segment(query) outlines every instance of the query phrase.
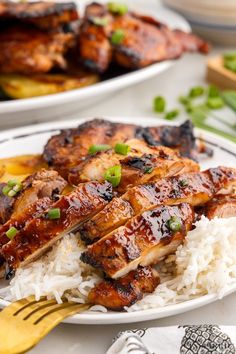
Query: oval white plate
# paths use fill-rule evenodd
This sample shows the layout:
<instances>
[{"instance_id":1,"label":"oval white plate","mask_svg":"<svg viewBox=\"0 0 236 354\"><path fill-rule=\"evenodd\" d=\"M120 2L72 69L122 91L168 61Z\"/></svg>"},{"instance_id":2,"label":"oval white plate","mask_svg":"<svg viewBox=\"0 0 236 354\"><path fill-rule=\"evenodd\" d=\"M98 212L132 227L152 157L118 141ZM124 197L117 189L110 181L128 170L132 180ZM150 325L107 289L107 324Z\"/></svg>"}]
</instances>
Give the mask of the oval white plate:
<instances>
[{"instance_id":1,"label":"oval white plate","mask_svg":"<svg viewBox=\"0 0 236 354\"><path fill-rule=\"evenodd\" d=\"M131 72L112 79L101 82L85 88L73 90L61 93L38 97L26 99L15 100L0 102L0 127L21 125L23 122L28 124L46 121L60 117L65 117L90 105L94 105L97 101L119 90L130 86L159 74L175 64L174 60L154 64L146 68ZM172 11L158 7L149 8L145 1L139 1L137 6L133 1L129 0L131 7L138 10L151 15L163 22L168 24L173 28L178 28L188 32L191 30L189 25L185 19L181 16Z\"/></svg>"},{"instance_id":2,"label":"oval white plate","mask_svg":"<svg viewBox=\"0 0 236 354\"><path fill-rule=\"evenodd\" d=\"M138 311L130 313L122 312L109 312L105 313L97 312L87 312L70 317L64 322L79 324L113 324L135 322L160 318L182 313L200 307L217 300L217 295L213 295L204 296L193 300L165 307ZM57 133L59 129L62 129L76 126L86 120L84 119L57 123L55 130L55 123L42 124L35 126L30 126L7 131L0 133L0 158L30 153L41 153L44 145L52 134ZM202 138L206 141L208 146L214 150L214 158L206 158L201 161L201 166L203 169L220 165L236 167L236 145L215 135L196 129L196 135ZM128 123L132 122L142 124L146 126L151 125L156 125L165 124L165 121L154 118L136 118L135 121L131 118L109 118L110 120ZM236 284L227 291L226 295L236 291ZM9 303L0 299L0 307L4 307ZM0 287L3 286L3 281L0 281Z\"/></svg>"}]
</instances>

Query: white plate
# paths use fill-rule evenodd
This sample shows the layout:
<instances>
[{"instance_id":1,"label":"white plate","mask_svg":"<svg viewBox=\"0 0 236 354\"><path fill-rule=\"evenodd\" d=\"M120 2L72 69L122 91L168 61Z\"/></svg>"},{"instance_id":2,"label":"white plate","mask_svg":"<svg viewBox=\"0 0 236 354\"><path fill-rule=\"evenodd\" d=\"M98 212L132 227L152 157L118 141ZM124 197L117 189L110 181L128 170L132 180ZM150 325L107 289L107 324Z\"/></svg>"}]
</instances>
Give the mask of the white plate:
<instances>
[{"instance_id":1,"label":"white plate","mask_svg":"<svg viewBox=\"0 0 236 354\"><path fill-rule=\"evenodd\" d=\"M70 317L64 322L79 324L113 324L135 322L160 318L182 313L200 307L217 300L217 295L207 295L196 299L178 304L160 308L144 310L130 313L114 312L100 313L96 312L87 312ZM30 126L7 131L0 133L0 158L30 153L41 153L44 145L48 139L55 132L55 123L48 123L35 126ZM196 135L206 140L208 146L214 149L214 158L206 158L200 163L203 169L220 165L236 167L236 145L226 140L209 133L200 130L196 130ZM165 124L165 121L154 118L139 118L134 121L144 125L156 125ZM85 119L57 123L57 129L62 129L76 126L84 121ZM126 123L131 123L133 118L108 118L111 120ZM0 299L0 307L5 307L8 303ZM236 291L236 285L230 288L227 294ZM0 287L4 284L0 282Z\"/></svg>"},{"instance_id":2,"label":"white plate","mask_svg":"<svg viewBox=\"0 0 236 354\"><path fill-rule=\"evenodd\" d=\"M159 74L174 65L175 61L166 61L160 63L154 64L146 68L131 72L127 74L92 85L92 86L61 93L32 98L0 102L0 127L9 126L19 126L23 123L32 124L30 123L42 122L61 117L65 117L82 109L88 106L94 105L97 101L102 99L116 91L130 86ZM179 28L189 33L190 27L186 20L181 16L169 10L157 7L149 8L145 1L138 1L137 5L131 0L127 2L135 9L151 15L168 24L173 28Z\"/></svg>"}]
</instances>

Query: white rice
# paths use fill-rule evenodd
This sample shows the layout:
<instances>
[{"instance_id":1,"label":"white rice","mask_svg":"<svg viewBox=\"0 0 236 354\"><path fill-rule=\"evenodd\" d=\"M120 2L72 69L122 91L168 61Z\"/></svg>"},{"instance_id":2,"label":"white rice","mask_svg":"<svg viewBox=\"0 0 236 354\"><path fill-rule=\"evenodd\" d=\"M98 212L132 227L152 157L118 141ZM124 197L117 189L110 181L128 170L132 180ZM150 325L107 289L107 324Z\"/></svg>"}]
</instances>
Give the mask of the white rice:
<instances>
[{"instance_id":1,"label":"white rice","mask_svg":"<svg viewBox=\"0 0 236 354\"><path fill-rule=\"evenodd\" d=\"M203 216L196 224L196 228L188 233L183 245L179 246L175 255L169 256L158 268L161 275L161 283L153 293L145 296L142 300L126 310L135 311L143 309L160 307L189 300L207 294L217 294L220 299L236 280L236 217L225 219L215 219L210 221ZM38 300L43 295L56 298L59 303L63 296L78 302L85 302L90 289L101 280L99 274L91 267L80 261L81 252L85 249L78 236L70 234L57 243L49 253L22 269L18 269L14 278L7 287L0 290L1 297L11 301L34 294ZM101 311L107 311L101 306L94 306L92 310Z\"/></svg>"}]
</instances>

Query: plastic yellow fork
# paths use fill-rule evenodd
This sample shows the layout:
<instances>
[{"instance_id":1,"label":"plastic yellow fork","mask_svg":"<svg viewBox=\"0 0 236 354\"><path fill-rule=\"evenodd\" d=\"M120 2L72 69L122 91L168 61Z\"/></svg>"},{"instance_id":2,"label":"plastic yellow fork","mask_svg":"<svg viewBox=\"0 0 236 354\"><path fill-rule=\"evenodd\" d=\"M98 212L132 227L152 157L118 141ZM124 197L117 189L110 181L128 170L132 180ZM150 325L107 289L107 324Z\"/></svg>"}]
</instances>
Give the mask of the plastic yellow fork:
<instances>
[{"instance_id":1,"label":"plastic yellow fork","mask_svg":"<svg viewBox=\"0 0 236 354\"><path fill-rule=\"evenodd\" d=\"M91 306L88 304L80 304L73 302L64 302L63 304L59 304L54 300L47 300L46 298L42 298L37 302L33 296L14 302L3 310L0 314L0 354L16 354L25 353L37 344L42 339L59 323L68 316L87 310Z\"/></svg>"}]
</instances>

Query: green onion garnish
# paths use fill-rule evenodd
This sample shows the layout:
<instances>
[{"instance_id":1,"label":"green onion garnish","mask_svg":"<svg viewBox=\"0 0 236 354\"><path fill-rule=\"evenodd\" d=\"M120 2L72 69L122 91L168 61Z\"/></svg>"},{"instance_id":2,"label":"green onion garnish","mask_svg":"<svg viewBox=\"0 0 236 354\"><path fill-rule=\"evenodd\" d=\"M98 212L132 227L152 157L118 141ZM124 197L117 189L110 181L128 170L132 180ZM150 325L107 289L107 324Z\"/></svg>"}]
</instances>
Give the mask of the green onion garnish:
<instances>
[{"instance_id":1,"label":"green onion garnish","mask_svg":"<svg viewBox=\"0 0 236 354\"><path fill-rule=\"evenodd\" d=\"M213 85L209 85L208 92L208 97L212 98L213 97L219 97L220 95L219 89L215 86Z\"/></svg>"},{"instance_id":2,"label":"green onion garnish","mask_svg":"<svg viewBox=\"0 0 236 354\"><path fill-rule=\"evenodd\" d=\"M222 108L225 105L223 99L220 97L209 97L207 100L207 106L211 109L218 109Z\"/></svg>"},{"instance_id":3,"label":"green onion garnish","mask_svg":"<svg viewBox=\"0 0 236 354\"><path fill-rule=\"evenodd\" d=\"M54 208L50 210L49 210L46 216L49 219L59 219L61 215L61 212L59 208Z\"/></svg>"},{"instance_id":4,"label":"green onion garnish","mask_svg":"<svg viewBox=\"0 0 236 354\"><path fill-rule=\"evenodd\" d=\"M119 29L115 31L112 34L111 39L111 43L115 45L118 45L122 43L125 37L125 34L123 30L121 29Z\"/></svg>"},{"instance_id":5,"label":"green onion garnish","mask_svg":"<svg viewBox=\"0 0 236 354\"><path fill-rule=\"evenodd\" d=\"M197 86L192 88L191 88L189 92L189 97L191 98L195 98L203 95L204 91L205 91L203 87L199 86Z\"/></svg>"},{"instance_id":6,"label":"green onion garnish","mask_svg":"<svg viewBox=\"0 0 236 354\"><path fill-rule=\"evenodd\" d=\"M223 55L223 58L226 60L235 60L236 58L236 51L231 51L233 52L228 52Z\"/></svg>"},{"instance_id":7,"label":"green onion garnish","mask_svg":"<svg viewBox=\"0 0 236 354\"><path fill-rule=\"evenodd\" d=\"M160 96L156 96L153 101L153 108L154 112L159 113L161 113L165 111L166 102L164 97Z\"/></svg>"},{"instance_id":8,"label":"green onion garnish","mask_svg":"<svg viewBox=\"0 0 236 354\"><path fill-rule=\"evenodd\" d=\"M116 144L114 149L117 154L126 155L127 155L130 150L130 146L126 144L122 143L118 143Z\"/></svg>"},{"instance_id":9,"label":"green onion garnish","mask_svg":"<svg viewBox=\"0 0 236 354\"><path fill-rule=\"evenodd\" d=\"M119 165L117 165L107 169L104 175L105 180L111 183L113 187L117 187L119 184L121 180L121 166Z\"/></svg>"},{"instance_id":10,"label":"green onion garnish","mask_svg":"<svg viewBox=\"0 0 236 354\"><path fill-rule=\"evenodd\" d=\"M146 167L144 171L145 174L151 174L154 168L150 166L151 167Z\"/></svg>"},{"instance_id":11,"label":"green onion garnish","mask_svg":"<svg viewBox=\"0 0 236 354\"><path fill-rule=\"evenodd\" d=\"M128 6L126 4L113 2L109 2L107 5L108 10L113 13L119 15L123 15L128 12Z\"/></svg>"},{"instance_id":12,"label":"green onion garnish","mask_svg":"<svg viewBox=\"0 0 236 354\"><path fill-rule=\"evenodd\" d=\"M104 151L105 151L111 148L111 146L106 144L97 144L99 145L94 145L90 146L88 152L90 153L88 154L93 154L97 152Z\"/></svg>"},{"instance_id":13,"label":"green onion garnish","mask_svg":"<svg viewBox=\"0 0 236 354\"><path fill-rule=\"evenodd\" d=\"M6 196L8 196L8 193L12 190L10 189L12 188L7 185L5 185L2 190L2 193Z\"/></svg>"},{"instance_id":14,"label":"green onion garnish","mask_svg":"<svg viewBox=\"0 0 236 354\"><path fill-rule=\"evenodd\" d=\"M9 228L10 229L6 232L6 236L10 239L13 239L16 235L18 231L15 227L13 227Z\"/></svg>"},{"instance_id":15,"label":"green onion garnish","mask_svg":"<svg viewBox=\"0 0 236 354\"><path fill-rule=\"evenodd\" d=\"M175 232L180 230L182 226L181 220L176 216L172 216L167 222L167 225L169 229Z\"/></svg>"},{"instance_id":16,"label":"green onion garnish","mask_svg":"<svg viewBox=\"0 0 236 354\"><path fill-rule=\"evenodd\" d=\"M13 187L21 183L19 181L15 179L12 179L8 181L7 184L9 187Z\"/></svg>"},{"instance_id":17,"label":"green onion garnish","mask_svg":"<svg viewBox=\"0 0 236 354\"><path fill-rule=\"evenodd\" d=\"M91 20L91 22L97 26L103 26L101 27L108 25L109 21L108 17L92 17Z\"/></svg>"},{"instance_id":18,"label":"green onion garnish","mask_svg":"<svg viewBox=\"0 0 236 354\"><path fill-rule=\"evenodd\" d=\"M182 187L187 187L189 184L188 180L184 179L183 179L179 181L179 185Z\"/></svg>"},{"instance_id":19,"label":"green onion garnish","mask_svg":"<svg viewBox=\"0 0 236 354\"><path fill-rule=\"evenodd\" d=\"M170 111L166 113L164 118L167 120L172 120L176 118L179 114L180 113L178 109L177 109Z\"/></svg>"}]
</instances>

